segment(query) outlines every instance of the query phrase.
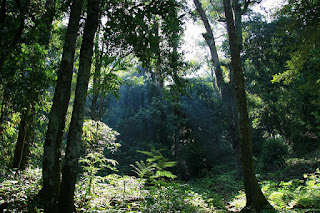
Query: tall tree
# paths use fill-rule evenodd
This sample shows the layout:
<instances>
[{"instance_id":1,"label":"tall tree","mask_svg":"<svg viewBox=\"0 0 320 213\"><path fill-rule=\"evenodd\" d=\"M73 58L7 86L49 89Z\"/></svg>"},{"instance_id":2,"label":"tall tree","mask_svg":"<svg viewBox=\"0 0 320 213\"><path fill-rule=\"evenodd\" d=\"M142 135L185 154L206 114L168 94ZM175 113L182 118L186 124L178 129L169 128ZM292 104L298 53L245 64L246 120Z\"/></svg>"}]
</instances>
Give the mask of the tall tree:
<instances>
[{"instance_id":1,"label":"tall tree","mask_svg":"<svg viewBox=\"0 0 320 213\"><path fill-rule=\"evenodd\" d=\"M291 59L287 63L287 69L286 71L275 76L275 80L278 81L284 80L285 83L290 83L300 77L299 74L307 70L305 66L311 61L315 61L319 60L320 38L320 31L319 27L320 21L320 2L311 0L289 0L287 4L282 7L278 14L281 26L278 30L280 35L284 36L296 37L297 41L294 45L290 44L290 45L286 47L291 53ZM316 76L313 80L317 81L320 79ZM318 83L314 82L312 83L318 85Z\"/></svg>"},{"instance_id":2,"label":"tall tree","mask_svg":"<svg viewBox=\"0 0 320 213\"><path fill-rule=\"evenodd\" d=\"M43 186L40 194L45 202L45 212L57 212L57 203L60 187L60 164L62 140L65 126L65 119L69 103L70 97L72 77L76 42L78 34L80 17L82 9L83 0L74 0L72 2L70 15L63 49L63 53L54 94L53 103L49 118L49 122L44 145L43 168L42 176L43 180Z\"/></svg>"},{"instance_id":3,"label":"tall tree","mask_svg":"<svg viewBox=\"0 0 320 213\"><path fill-rule=\"evenodd\" d=\"M213 66L216 79L216 84L220 92L220 95L227 108L227 113L229 129L230 136L232 143L233 149L235 154L238 176L242 175L241 174L241 159L240 137L238 131L238 118L237 120L238 113L236 104L235 99L235 95L234 90L232 85L233 83L232 81L228 83L224 80L223 74L219 57L215 43L215 39L213 34L212 29L206 14L201 5L200 0L193 0L194 3L204 25L207 32L203 35L210 50L211 57L211 61Z\"/></svg>"},{"instance_id":4,"label":"tall tree","mask_svg":"<svg viewBox=\"0 0 320 213\"><path fill-rule=\"evenodd\" d=\"M0 82L2 85L6 83L6 76L8 73L3 71L3 67L6 61L12 54L17 48L21 42L24 30L26 26L25 21L29 15L30 1L19 1L21 0L13 1L1 0L0 7ZM12 109L8 106L12 105L11 101L10 93L5 86L0 88L2 93L2 106L0 120L0 138L2 141L4 130L3 123L6 117ZM10 76L15 75L11 71Z\"/></svg>"},{"instance_id":5,"label":"tall tree","mask_svg":"<svg viewBox=\"0 0 320 213\"><path fill-rule=\"evenodd\" d=\"M127 53L120 48L110 40L106 40L100 41L98 33L96 37L94 56L94 62L95 67L92 76L92 84L89 92L88 97L91 103L90 110L90 117L92 120L99 121L101 120L107 109L105 103L110 96L107 95L110 93L116 97L118 97L118 90L121 83L122 85L122 79L114 72L126 70L131 65L124 58L130 53ZM101 44L101 47L98 46Z\"/></svg>"},{"instance_id":6,"label":"tall tree","mask_svg":"<svg viewBox=\"0 0 320 213\"><path fill-rule=\"evenodd\" d=\"M319 51L317 52L314 45L307 45L307 56L302 54L301 47L305 45L306 40L312 38L301 35L309 35L312 29L297 27L298 31L287 30L284 21L291 25L295 21L283 20L288 18L286 14L286 17L282 17L271 22L262 21L261 17L253 17L251 20L244 23L246 33L243 58L244 57L246 64L246 75L248 92L252 95L259 97L260 103L251 110L253 116L256 122L255 129L263 130L270 138L273 135L281 135L292 148L295 154L302 154L316 149L319 145L318 139L320 133L318 128L320 120L318 116L319 108L319 85L316 83L319 79ZM302 70L293 69L289 64L295 66L302 68ZM295 57L298 52L299 51L299 59ZM313 31L317 30L314 26Z\"/></svg>"},{"instance_id":7,"label":"tall tree","mask_svg":"<svg viewBox=\"0 0 320 213\"><path fill-rule=\"evenodd\" d=\"M34 20L35 25L23 36L28 38L24 40L30 44L32 51L26 51L29 49L27 45L22 45L21 49L22 53L16 57L21 58L19 63L24 62L21 66L22 73L29 73L24 75L23 76L24 87L26 84L28 89L22 90L28 94L25 100L20 101L21 114L21 120L19 129L19 133L14 153L13 168L21 169L23 170L26 166L29 153L29 149L32 144L35 118L36 114L35 106L40 104L39 98L45 91L44 89L49 88L49 75L44 73L52 70L45 67L45 58L48 55L41 53L46 51L49 46L52 24L57 9L56 4L52 4L52 0L47 0L45 4L41 7L46 10L40 17ZM30 52L30 54L25 54L26 52ZM42 74L41 78L38 77ZM24 59L28 57L28 60Z\"/></svg>"},{"instance_id":8,"label":"tall tree","mask_svg":"<svg viewBox=\"0 0 320 213\"><path fill-rule=\"evenodd\" d=\"M100 110L96 110L99 97L101 81L101 75L102 63L104 47L103 43L100 51L99 42L99 37L97 34L96 38L95 51L95 67L94 72L92 76L92 96L91 98L89 94L88 96L91 102L90 116L92 120L99 121L100 121L101 118L100 119L97 117L101 117L100 114ZM100 100L100 102L103 102L105 100Z\"/></svg>"},{"instance_id":9,"label":"tall tree","mask_svg":"<svg viewBox=\"0 0 320 213\"><path fill-rule=\"evenodd\" d=\"M80 60L75 97L73 108L71 121L68 135L66 153L63 166L62 174L62 178L59 202L60 210L64 212L74 212L74 193L76 180L78 172L78 160L80 156L81 146L81 140L86 100L92 60L93 52L94 37L97 30L99 15L99 0L88 0L87 13L87 17L84 30L83 39L80 52Z\"/></svg>"},{"instance_id":10,"label":"tall tree","mask_svg":"<svg viewBox=\"0 0 320 213\"><path fill-rule=\"evenodd\" d=\"M251 135L250 129L251 127L248 114L247 103L244 84L244 77L240 55L240 47L238 41L230 0L223 0L224 7L228 33L231 56L232 69L234 77L234 84L236 99L239 115L239 129L241 145L241 157L243 170L245 191L246 195L246 208L242 211L255 211L259 212L264 209L273 209L273 208L264 196L259 186L258 182L256 178L253 162L252 144Z\"/></svg>"}]
</instances>

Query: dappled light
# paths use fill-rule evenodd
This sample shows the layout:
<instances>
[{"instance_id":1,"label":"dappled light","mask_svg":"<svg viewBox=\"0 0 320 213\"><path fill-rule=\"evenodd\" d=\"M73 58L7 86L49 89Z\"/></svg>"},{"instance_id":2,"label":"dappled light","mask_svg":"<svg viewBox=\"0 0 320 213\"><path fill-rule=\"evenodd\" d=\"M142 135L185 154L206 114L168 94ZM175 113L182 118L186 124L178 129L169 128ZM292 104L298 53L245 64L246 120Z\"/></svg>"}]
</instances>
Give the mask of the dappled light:
<instances>
[{"instance_id":1,"label":"dappled light","mask_svg":"<svg viewBox=\"0 0 320 213\"><path fill-rule=\"evenodd\" d=\"M320 0L294 0L276 1L224 0L124 0L16 1L0 0L0 212L43 212L47 213L100 212L181 212L190 213L233 212L271 213L276 212L320 212L320 42ZM264 5L274 5L264 11L256 9Z\"/></svg>"}]
</instances>

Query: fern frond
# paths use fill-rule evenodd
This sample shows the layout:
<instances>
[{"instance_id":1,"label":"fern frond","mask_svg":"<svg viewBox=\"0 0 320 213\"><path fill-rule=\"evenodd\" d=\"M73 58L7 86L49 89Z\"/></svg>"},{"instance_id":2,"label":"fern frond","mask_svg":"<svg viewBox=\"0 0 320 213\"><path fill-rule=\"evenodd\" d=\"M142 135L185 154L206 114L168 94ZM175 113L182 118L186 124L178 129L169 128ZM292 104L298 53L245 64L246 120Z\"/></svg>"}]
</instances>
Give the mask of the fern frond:
<instances>
[{"instance_id":1,"label":"fern frond","mask_svg":"<svg viewBox=\"0 0 320 213\"><path fill-rule=\"evenodd\" d=\"M178 177L171 172L169 171L162 171L158 170L155 175L151 176L151 178L156 178L165 177L173 179Z\"/></svg>"},{"instance_id":2,"label":"fern frond","mask_svg":"<svg viewBox=\"0 0 320 213\"><path fill-rule=\"evenodd\" d=\"M137 165L131 165L133 164L129 165L134 168L133 169L132 171L137 174L140 178L142 178L147 175L147 174L152 172L152 168L147 165L141 160L140 162L136 161L135 164Z\"/></svg>"},{"instance_id":3,"label":"fern frond","mask_svg":"<svg viewBox=\"0 0 320 213\"><path fill-rule=\"evenodd\" d=\"M137 150L137 152L148 155L148 156L153 157L154 154L152 152L144 151Z\"/></svg>"},{"instance_id":4,"label":"fern frond","mask_svg":"<svg viewBox=\"0 0 320 213\"><path fill-rule=\"evenodd\" d=\"M162 168L165 168L177 166L175 165L177 164L176 161L171 161L169 162L162 162Z\"/></svg>"}]
</instances>

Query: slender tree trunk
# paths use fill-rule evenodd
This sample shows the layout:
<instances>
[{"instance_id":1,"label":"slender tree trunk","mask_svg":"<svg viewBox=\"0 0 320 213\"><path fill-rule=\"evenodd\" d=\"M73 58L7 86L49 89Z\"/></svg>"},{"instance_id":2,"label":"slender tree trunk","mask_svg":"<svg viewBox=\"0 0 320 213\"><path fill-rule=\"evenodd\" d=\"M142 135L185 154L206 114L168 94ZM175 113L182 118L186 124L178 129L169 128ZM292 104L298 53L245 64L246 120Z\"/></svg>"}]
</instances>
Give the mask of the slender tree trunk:
<instances>
[{"instance_id":1,"label":"slender tree trunk","mask_svg":"<svg viewBox=\"0 0 320 213\"><path fill-rule=\"evenodd\" d=\"M96 121L101 121L103 116L106 111L107 108L104 105L106 96L106 92L104 90L104 93L100 95L100 99L99 108L97 114ZM110 100L110 95L107 100L108 103Z\"/></svg>"},{"instance_id":2,"label":"slender tree trunk","mask_svg":"<svg viewBox=\"0 0 320 213\"><path fill-rule=\"evenodd\" d=\"M157 20L156 20L154 16L153 19L154 23L153 30L155 34L156 45L157 45L155 53L157 59L156 64L154 70L155 68L155 77L156 83L158 86L160 90L162 90L164 85L164 80L163 76L161 63L162 63L160 51L160 41L159 28L159 24Z\"/></svg>"},{"instance_id":3,"label":"slender tree trunk","mask_svg":"<svg viewBox=\"0 0 320 213\"><path fill-rule=\"evenodd\" d=\"M238 39L238 43L240 51L241 53L243 45L242 26L242 12L241 5L239 1L240 0L234 0L234 21L236 33Z\"/></svg>"},{"instance_id":4,"label":"slender tree trunk","mask_svg":"<svg viewBox=\"0 0 320 213\"><path fill-rule=\"evenodd\" d=\"M98 79L97 80L94 74L93 81L93 91L91 101L90 118L93 120L97 120L97 105L99 94L99 92L98 87L95 87ZM97 71L97 66L96 69Z\"/></svg>"},{"instance_id":5,"label":"slender tree trunk","mask_svg":"<svg viewBox=\"0 0 320 213\"><path fill-rule=\"evenodd\" d=\"M28 160L30 152L30 148L32 145L34 138L34 132L35 114L35 110L36 109L32 108L29 113L27 119L26 134L24 146L23 152L21 156L21 161L20 168L18 169L24 170L28 164Z\"/></svg>"},{"instance_id":6,"label":"slender tree trunk","mask_svg":"<svg viewBox=\"0 0 320 213\"><path fill-rule=\"evenodd\" d=\"M228 126L233 149L234 150L237 168L237 176L240 177L241 173L241 161L240 156L241 152L240 141L240 137L238 132L237 109L235 99L234 97L235 95L231 85L225 82L223 76L220 62L215 43L215 41L211 26L199 0L193 0L194 3L204 25L207 33L203 35L210 50L211 57L211 61L213 65L216 78L216 84L220 92L221 99L222 99L227 109Z\"/></svg>"},{"instance_id":7,"label":"slender tree trunk","mask_svg":"<svg viewBox=\"0 0 320 213\"><path fill-rule=\"evenodd\" d=\"M26 133L27 125L27 119L29 111L29 109L21 116L21 120L19 126L19 130L17 142L15 148L13 163L13 168L20 170L21 166L22 157L25 144Z\"/></svg>"},{"instance_id":8,"label":"slender tree trunk","mask_svg":"<svg viewBox=\"0 0 320 213\"><path fill-rule=\"evenodd\" d=\"M79 70L77 80L77 84L71 122L70 125L67 143L66 155L62 172L62 179L59 202L60 210L64 212L73 212L74 208L74 194L76 179L78 171L78 160L80 156L81 140L84 116L88 85L90 77L90 72L92 61L94 36L97 30L99 14L99 4L98 0L88 0L87 18L84 31L83 40L80 52L80 59Z\"/></svg>"},{"instance_id":9,"label":"slender tree trunk","mask_svg":"<svg viewBox=\"0 0 320 213\"><path fill-rule=\"evenodd\" d=\"M43 186L39 196L45 201L45 212L57 212L57 204L60 186L60 167L61 149L62 141L65 125L65 119L69 103L70 97L72 77L76 42L78 34L80 17L82 9L83 0L74 0L72 3L70 16L64 45L62 58L54 95L53 102L49 118L49 122L44 145L43 168Z\"/></svg>"},{"instance_id":10,"label":"slender tree trunk","mask_svg":"<svg viewBox=\"0 0 320 213\"><path fill-rule=\"evenodd\" d=\"M102 65L103 47L102 50L99 50L99 44L98 44L96 45L95 46L95 56L96 58L95 71L93 75L93 89L91 103L91 108L90 115L91 119L97 121L99 116L98 114L97 105L98 100L101 89L101 71ZM99 40L96 42L99 43ZM97 39L99 38L97 35Z\"/></svg>"},{"instance_id":11,"label":"slender tree trunk","mask_svg":"<svg viewBox=\"0 0 320 213\"><path fill-rule=\"evenodd\" d=\"M245 190L247 203L243 211L255 211L259 212L264 209L273 209L270 204L264 196L259 186L257 179L256 179L253 161L252 145L250 129L250 123L248 115L247 104L244 83L244 78L240 56L240 49L239 45L230 2L230 0L223 0L224 7L227 24L227 28L229 37L229 41L231 56L231 61L233 69L234 79L234 84L239 115L240 139L241 140L242 162L244 181Z\"/></svg>"},{"instance_id":12,"label":"slender tree trunk","mask_svg":"<svg viewBox=\"0 0 320 213\"><path fill-rule=\"evenodd\" d=\"M176 118L175 122L174 141L174 151L175 159L178 163L179 165L180 161L180 136L181 120L180 122L181 116L181 111L179 106L178 105L178 96L176 95L174 95L174 107L173 111Z\"/></svg>"},{"instance_id":13,"label":"slender tree trunk","mask_svg":"<svg viewBox=\"0 0 320 213\"><path fill-rule=\"evenodd\" d=\"M162 76L162 68L160 64L159 63L156 67L156 82L159 87L160 90L162 90L164 85L164 80Z\"/></svg>"},{"instance_id":14,"label":"slender tree trunk","mask_svg":"<svg viewBox=\"0 0 320 213\"><path fill-rule=\"evenodd\" d=\"M0 117L0 141L3 141L4 127L3 123L6 115L7 115L7 108L6 104L7 96L5 91L3 91L2 96L1 105L0 114L1 112Z\"/></svg>"},{"instance_id":15,"label":"slender tree trunk","mask_svg":"<svg viewBox=\"0 0 320 213\"><path fill-rule=\"evenodd\" d=\"M23 170L27 167L28 158L30 150L30 146L33 140L33 135L34 115L34 109L28 109L22 116L19 127L19 133L16 145L14 154L13 167L19 170Z\"/></svg>"}]
</instances>

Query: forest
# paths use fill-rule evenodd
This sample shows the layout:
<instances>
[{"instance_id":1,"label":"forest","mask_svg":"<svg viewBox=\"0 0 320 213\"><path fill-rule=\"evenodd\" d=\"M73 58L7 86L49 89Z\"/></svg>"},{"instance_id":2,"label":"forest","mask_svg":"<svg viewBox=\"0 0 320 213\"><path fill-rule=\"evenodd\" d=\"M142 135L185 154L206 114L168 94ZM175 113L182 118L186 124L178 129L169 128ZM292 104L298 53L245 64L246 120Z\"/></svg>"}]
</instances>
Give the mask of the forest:
<instances>
[{"instance_id":1,"label":"forest","mask_svg":"<svg viewBox=\"0 0 320 213\"><path fill-rule=\"evenodd\" d=\"M320 212L320 7L319 0L102 0L0 0L0 212L7 212L191 212ZM264 2L276 5L273 9L257 10ZM199 35L191 37L191 32Z\"/></svg>"}]
</instances>

